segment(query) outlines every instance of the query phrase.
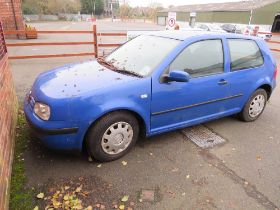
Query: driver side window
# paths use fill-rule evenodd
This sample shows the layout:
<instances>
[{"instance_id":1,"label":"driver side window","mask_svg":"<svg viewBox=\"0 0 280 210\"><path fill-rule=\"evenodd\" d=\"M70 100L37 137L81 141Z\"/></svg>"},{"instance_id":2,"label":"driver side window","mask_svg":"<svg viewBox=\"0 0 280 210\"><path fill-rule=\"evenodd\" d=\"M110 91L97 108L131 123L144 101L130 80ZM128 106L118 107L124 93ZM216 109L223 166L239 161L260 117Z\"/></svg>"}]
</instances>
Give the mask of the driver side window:
<instances>
[{"instance_id":1,"label":"driver side window","mask_svg":"<svg viewBox=\"0 0 280 210\"><path fill-rule=\"evenodd\" d=\"M205 40L193 43L185 48L177 57L171 64L169 70L181 70L185 71L190 74L191 77L200 77L220 73L224 72L224 59L222 41L218 39L216 40Z\"/></svg>"}]
</instances>

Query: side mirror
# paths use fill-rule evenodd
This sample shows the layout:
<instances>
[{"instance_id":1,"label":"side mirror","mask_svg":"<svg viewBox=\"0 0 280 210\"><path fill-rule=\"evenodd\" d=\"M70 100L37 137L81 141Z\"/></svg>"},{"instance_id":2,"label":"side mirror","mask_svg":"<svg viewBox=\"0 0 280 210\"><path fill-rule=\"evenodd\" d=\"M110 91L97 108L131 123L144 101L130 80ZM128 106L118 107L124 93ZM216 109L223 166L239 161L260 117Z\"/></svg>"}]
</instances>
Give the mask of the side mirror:
<instances>
[{"instance_id":1,"label":"side mirror","mask_svg":"<svg viewBox=\"0 0 280 210\"><path fill-rule=\"evenodd\" d=\"M187 72L180 70L172 70L171 72L170 70L169 76L168 74L166 78L167 82L175 81L176 82L187 82L189 81L191 77L190 76Z\"/></svg>"}]
</instances>

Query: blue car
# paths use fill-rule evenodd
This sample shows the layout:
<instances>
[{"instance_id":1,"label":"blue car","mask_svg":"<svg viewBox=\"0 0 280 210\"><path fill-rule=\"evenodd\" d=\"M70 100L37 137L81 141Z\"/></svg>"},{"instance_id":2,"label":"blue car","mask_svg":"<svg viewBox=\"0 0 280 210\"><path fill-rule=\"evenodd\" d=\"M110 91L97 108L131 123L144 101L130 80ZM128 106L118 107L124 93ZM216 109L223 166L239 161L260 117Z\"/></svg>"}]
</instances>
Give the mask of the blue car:
<instances>
[{"instance_id":1,"label":"blue car","mask_svg":"<svg viewBox=\"0 0 280 210\"><path fill-rule=\"evenodd\" d=\"M24 111L28 122L35 132L47 147L60 150L79 151L86 148L90 156L99 161L111 161L119 158L126 154L133 146L140 135L150 136L193 125L231 115L238 114L242 120L248 122L256 120L262 113L276 85L277 66L266 43L259 38L233 34L218 34L201 31L167 31L163 32L154 32L148 35L141 35L126 43L114 51L105 58L67 65L45 72L38 76L25 100Z\"/></svg>"}]
</instances>

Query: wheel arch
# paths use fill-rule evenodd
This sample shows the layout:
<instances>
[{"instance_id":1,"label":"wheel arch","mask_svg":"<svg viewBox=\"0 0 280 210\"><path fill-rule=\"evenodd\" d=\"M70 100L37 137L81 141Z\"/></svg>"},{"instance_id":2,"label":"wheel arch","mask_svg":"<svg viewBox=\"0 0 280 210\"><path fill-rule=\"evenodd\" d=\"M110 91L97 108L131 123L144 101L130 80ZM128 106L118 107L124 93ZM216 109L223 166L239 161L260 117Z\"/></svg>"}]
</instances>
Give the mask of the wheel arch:
<instances>
[{"instance_id":1,"label":"wheel arch","mask_svg":"<svg viewBox=\"0 0 280 210\"><path fill-rule=\"evenodd\" d=\"M115 112L127 112L133 115L137 120L139 124L139 133L141 137L145 137L147 132L147 126L143 116L134 110L129 109L125 108L121 108L123 109L119 109L111 110L102 114L97 118L93 121L91 122L87 128L83 138L83 150L87 149L86 148L86 142L85 140L87 136L89 131L100 119L109 114L111 114Z\"/></svg>"},{"instance_id":2,"label":"wheel arch","mask_svg":"<svg viewBox=\"0 0 280 210\"><path fill-rule=\"evenodd\" d=\"M267 95L267 99L268 101L270 97L272 92L272 88L271 85L267 84L263 84L261 85L255 90L260 89L264 89L266 91Z\"/></svg>"}]
</instances>

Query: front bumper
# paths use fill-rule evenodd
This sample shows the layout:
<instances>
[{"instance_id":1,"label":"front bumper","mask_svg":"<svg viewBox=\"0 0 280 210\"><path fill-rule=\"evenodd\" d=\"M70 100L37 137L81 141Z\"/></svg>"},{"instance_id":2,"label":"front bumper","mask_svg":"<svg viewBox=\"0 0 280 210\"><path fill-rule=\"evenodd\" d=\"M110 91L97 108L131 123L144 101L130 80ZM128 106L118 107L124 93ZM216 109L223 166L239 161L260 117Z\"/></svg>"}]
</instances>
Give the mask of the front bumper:
<instances>
[{"instance_id":1,"label":"front bumper","mask_svg":"<svg viewBox=\"0 0 280 210\"><path fill-rule=\"evenodd\" d=\"M24 105L24 111L26 119L34 134L48 147L55 150L76 151L81 151L83 138L83 133L77 124L71 122L63 121L44 121L40 119L34 114L33 109L26 98Z\"/></svg>"}]
</instances>

